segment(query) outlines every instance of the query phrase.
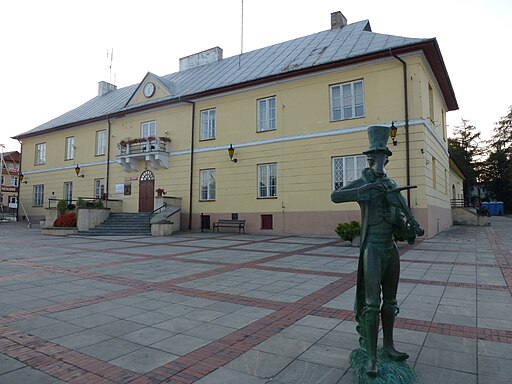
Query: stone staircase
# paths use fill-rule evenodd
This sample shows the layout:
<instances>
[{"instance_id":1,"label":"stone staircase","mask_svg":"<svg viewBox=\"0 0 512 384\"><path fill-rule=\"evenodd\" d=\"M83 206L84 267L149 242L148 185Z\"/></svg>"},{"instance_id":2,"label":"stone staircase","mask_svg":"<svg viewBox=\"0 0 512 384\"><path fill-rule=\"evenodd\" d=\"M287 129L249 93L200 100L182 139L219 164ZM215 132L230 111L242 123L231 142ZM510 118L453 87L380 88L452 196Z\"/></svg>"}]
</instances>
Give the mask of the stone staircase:
<instances>
[{"instance_id":1,"label":"stone staircase","mask_svg":"<svg viewBox=\"0 0 512 384\"><path fill-rule=\"evenodd\" d=\"M105 221L89 231L81 231L77 234L88 236L146 236L151 235L150 217L152 213L111 213Z\"/></svg>"}]
</instances>

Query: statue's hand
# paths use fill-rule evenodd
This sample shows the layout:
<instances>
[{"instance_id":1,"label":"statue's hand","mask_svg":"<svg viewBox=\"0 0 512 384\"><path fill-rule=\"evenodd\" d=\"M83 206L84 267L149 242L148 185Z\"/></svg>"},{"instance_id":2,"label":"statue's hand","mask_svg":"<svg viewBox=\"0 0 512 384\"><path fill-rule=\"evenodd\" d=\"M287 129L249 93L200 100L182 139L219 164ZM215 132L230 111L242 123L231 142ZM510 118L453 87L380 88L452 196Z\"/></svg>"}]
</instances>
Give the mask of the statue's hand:
<instances>
[{"instance_id":1,"label":"statue's hand","mask_svg":"<svg viewBox=\"0 0 512 384\"><path fill-rule=\"evenodd\" d=\"M377 182L372 182L374 183L369 183L365 185L358 188L358 195L366 200L374 197L387 191L387 189L385 185L381 183Z\"/></svg>"}]
</instances>

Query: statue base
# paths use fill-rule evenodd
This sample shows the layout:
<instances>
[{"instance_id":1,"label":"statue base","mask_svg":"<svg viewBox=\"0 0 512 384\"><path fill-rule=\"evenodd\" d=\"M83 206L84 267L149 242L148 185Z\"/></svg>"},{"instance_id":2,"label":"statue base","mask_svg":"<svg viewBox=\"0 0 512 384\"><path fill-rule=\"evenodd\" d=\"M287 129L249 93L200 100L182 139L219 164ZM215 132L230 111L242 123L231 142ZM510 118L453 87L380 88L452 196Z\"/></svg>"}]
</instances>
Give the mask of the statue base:
<instances>
[{"instance_id":1,"label":"statue base","mask_svg":"<svg viewBox=\"0 0 512 384\"><path fill-rule=\"evenodd\" d=\"M368 383L375 384L387 384L391 383L396 384L413 384L416 378L416 375L413 369L404 361L397 361L391 360L387 354L380 348L378 349L377 358L377 364L378 372L377 377L373 378L366 375L367 361L367 351L361 348L353 350L350 356L350 363L354 373L354 382L357 384L364 384Z\"/></svg>"}]
</instances>

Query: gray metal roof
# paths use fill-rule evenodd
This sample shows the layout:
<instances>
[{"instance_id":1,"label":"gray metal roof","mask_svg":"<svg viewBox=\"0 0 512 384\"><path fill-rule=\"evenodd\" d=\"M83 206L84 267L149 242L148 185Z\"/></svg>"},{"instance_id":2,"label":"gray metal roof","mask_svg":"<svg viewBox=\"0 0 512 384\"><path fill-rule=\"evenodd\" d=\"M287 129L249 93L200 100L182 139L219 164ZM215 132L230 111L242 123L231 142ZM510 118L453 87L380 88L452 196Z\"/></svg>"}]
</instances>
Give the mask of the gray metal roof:
<instances>
[{"instance_id":1,"label":"gray metal roof","mask_svg":"<svg viewBox=\"0 0 512 384\"><path fill-rule=\"evenodd\" d=\"M357 57L425 42L431 42L432 39L409 38L375 33L371 31L369 21L365 20L344 26L340 29L332 29L259 49L202 66L159 77L173 94L165 98L161 98L141 104L127 106L128 102L138 88L139 84L124 87L93 98L82 105L31 130L16 136L20 138L45 131L89 121L155 103L195 95L274 76L315 67Z\"/></svg>"}]
</instances>

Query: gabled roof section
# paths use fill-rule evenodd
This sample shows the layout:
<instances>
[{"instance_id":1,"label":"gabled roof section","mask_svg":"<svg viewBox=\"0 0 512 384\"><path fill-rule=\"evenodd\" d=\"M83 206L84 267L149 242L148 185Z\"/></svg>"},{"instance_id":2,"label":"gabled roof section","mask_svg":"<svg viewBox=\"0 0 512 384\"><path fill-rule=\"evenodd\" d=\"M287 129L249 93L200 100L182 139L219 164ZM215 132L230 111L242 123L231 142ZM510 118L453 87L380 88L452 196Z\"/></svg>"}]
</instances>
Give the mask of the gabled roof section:
<instances>
[{"instance_id":1,"label":"gabled roof section","mask_svg":"<svg viewBox=\"0 0 512 384\"><path fill-rule=\"evenodd\" d=\"M170 80L163 77L160 77L150 72L148 72L125 105L125 109L127 107L143 104L152 104L155 100L172 96L173 92L173 86ZM154 92L149 98L144 93L144 89L148 83L152 83L155 87Z\"/></svg>"},{"instance_id":2,"label":"gabled roof section","mask_svg":"<svg viewBox=\"0 0 512 384\"><path fill-rule=\"evenodd\" d=\"M458 109L456 98L436 40L432 39L410 38L376 33L372 32L369 21L364 20L338 28L328 30L266 47L197 67L188 69L160 77L148 72L141 83L111 91L104 95L92 99L77 108L14 138L20 139L50 130L57 130L105 119L106 117L154 107L213 94L300 75L390 56L392 54L400 54L422 50L430 64L442 91L449 110ZM137 99L145 84L150 80L160 87L162 92L156 97Z\"/></svg>"}]
</instances>

